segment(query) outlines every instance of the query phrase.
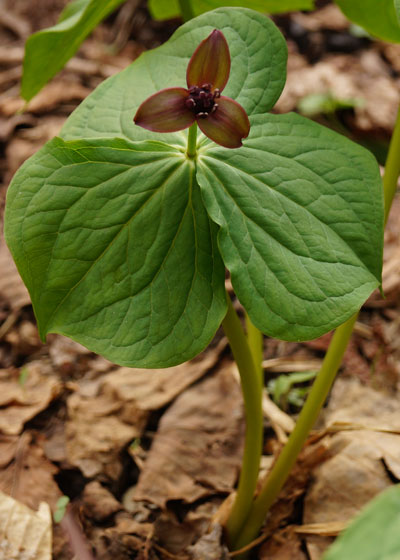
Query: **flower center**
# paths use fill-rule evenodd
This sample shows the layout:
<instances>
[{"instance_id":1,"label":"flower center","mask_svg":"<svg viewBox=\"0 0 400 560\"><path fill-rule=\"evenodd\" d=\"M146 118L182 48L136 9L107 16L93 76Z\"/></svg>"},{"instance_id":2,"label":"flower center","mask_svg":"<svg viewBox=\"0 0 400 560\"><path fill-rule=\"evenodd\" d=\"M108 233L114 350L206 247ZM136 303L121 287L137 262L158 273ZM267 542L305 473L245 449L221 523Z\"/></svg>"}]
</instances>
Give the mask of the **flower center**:
<instances>
[{"instance_id":1,"label":"flower center","mask_svg":"<svg viewBox=\"0 0 400 560\"><path fill-rule=\"evenodd\" d=\"M211 84L203 84L201 87L197 86L193 86L189 88L189 95L185 102L187 108L196 114L199 118L206 118L209 114L214 112L217 109L218 105L214 100L220 97L220 92L217 88L212 92L212 88Z\"/></svg>"}]
</instances>

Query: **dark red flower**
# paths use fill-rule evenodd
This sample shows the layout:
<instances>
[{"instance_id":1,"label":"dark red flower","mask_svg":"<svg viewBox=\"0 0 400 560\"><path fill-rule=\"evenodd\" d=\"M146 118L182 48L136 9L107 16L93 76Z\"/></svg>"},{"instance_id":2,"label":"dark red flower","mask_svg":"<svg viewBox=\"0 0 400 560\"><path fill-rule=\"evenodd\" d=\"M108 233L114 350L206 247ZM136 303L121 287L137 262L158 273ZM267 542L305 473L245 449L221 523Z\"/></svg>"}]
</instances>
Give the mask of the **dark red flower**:
<instances>
[{"instance_id":1,"label":"dark red flower","mask_svg":"<svg viewBox=\"0 0 400 560\"><path fill-rule=\"evenodd\" d=\"M186 75L187 83L187 88L176 87L163 89L146 99L139 107L134 118L134 122L142 127L155 132L173 132L185 129L196 122L203 133L213 141L227 148L236 148L242 146L242 139L248 136L250 125L247 114L240 104L228 97L220 96L230 75L230 56L228 44L223 34L219 30L215 30L198 45L189 62Z\"/></svg>"}]
</instances>

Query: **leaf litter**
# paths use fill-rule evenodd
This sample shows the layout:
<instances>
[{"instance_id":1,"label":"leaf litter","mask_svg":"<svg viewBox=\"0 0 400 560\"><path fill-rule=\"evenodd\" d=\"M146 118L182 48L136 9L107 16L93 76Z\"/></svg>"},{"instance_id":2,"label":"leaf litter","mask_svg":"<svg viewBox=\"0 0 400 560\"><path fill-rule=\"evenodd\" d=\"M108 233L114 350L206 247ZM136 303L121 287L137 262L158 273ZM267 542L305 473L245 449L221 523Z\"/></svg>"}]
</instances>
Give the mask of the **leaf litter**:
<instances>
[{"instance_id":1,"label":"leaf litter","mask_svg":"<svg viewBox=\"0 0 400 560\"><path fill-rule=\"evenodd\" d=\"M122 560L137 553L137 558L224 559L228 554L222 543L220 523L237 480L243 433L243 410L234 365L227 360L224 339L193 361L173 369L152 371L118 368L62 337L52 336L43 347L36 336L29 298L0 236L0 490L0 524L13 509L20 510L21 528L24 522L47 536L51 533L49 506L54 510L59 496L68 492L73 506L67 517L96 551L96 558ZM326 546L368 499L400 478L399 425L395 407L399 381L399 221L400 205L396 200L386 233L383 283L386 299L375 293L366 304L323 419L307 445L271 513L256 557L277 560L319 560ZM0 20L0 51L0 142L2 146L0 197L3 206L8 181L22 162L59 131L65 119L78 102L104 78L123 68L144 49L160 44L178 24L150 24L141 3L129 21L124 16L99 27L65 69L21 116L14 113L20 106L18 83L21 72L23 40L31 29L53 24L65 0L46 0L17 3L6 0ZM363 98L364 102L341 117L351 133L376 136L387 142L395 114L398 95L399 45L359 42L359 51L348 54L331 48L332 40L349 41L346 24L335 7L329 4L313 14L292 14L278 19L289 40L289 78L277 111L295 110L304 95L318 91L342 97ZM266 340L264 358L267 378L318 366L330 337L303 345ZM293 427L293 417L274 407L266 396L264 406L266 435L263 462L265 476ZM57 560L70 560L74 556L59 524L53 528L52 556ZM104 43L118 37L120 53L114 56L104 49ZM305 47L294 32L295 24L306 29L308 39ZM36 550L38 560L49 557L49 548ZM26 546L22 539L14 547Z\"/></svg>"}]
</instances>

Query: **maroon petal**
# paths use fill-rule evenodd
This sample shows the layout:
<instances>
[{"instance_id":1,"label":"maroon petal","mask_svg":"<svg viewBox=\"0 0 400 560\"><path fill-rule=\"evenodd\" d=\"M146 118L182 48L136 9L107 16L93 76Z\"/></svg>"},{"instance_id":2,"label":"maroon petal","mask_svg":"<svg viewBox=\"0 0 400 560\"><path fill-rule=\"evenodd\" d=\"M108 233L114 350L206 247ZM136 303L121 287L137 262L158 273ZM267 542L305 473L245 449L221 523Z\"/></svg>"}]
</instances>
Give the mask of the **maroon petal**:
<instances>
[{"instance_id":1,"label":"maroon petal","mask_svg":"<svg viewBox=\"0 0 400 560\"><path fill-rule=\"evenodd\" d=\"M226 40L221 31L215 29L208 37L199 44L192 56L187 67L187 83L188 87L197 86L201 87L204 84L211 84L213 90L218 88L221 92L228 81L230 70L230 57L229 48Z\"/></svg>"},{"instance_id":2,"label":"maroon petal","mask_svg":"<svg viewBox=\"0 0 400 560\"><path fill-rule=\"evenodd\" d=\"M250 126L248 117L245 111L239 103L227 97L223 96L217 99L218 105L216 110L205 118L197 117L197 122L199 127L204 134L216 143L228 148L236 148L242 145L241 139L248 137Z\"/></svg>"},{"instance_id":3,"label":"maroon petal","mask_svg":"<svg viewBox=\"0 0 400 560\"><path fill-rule=\"evenodd\" d=\"M183 88L168 88L159 91L148 98L141 104L136 113L134 119L135 124L154 132L175 132L186 128L195 122L195 114L186 107L185 102L188 97L188 91Z\"/></svg>"}]
</instances>

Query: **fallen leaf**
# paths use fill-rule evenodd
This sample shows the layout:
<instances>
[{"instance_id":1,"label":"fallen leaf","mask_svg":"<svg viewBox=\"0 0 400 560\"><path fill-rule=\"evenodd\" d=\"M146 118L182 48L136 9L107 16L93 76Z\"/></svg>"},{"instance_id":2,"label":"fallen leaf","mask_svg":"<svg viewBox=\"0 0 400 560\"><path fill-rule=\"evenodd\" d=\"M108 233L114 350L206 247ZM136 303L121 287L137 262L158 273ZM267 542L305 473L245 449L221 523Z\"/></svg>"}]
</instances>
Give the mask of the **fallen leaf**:
<instances>
[{"instance_id":1,"label":"fallen leaf","mask_svg":"<svg viewBox=\"0 0 400 560\"><path fill-rule=\"evenodd\" d=\"M50 509L48 503L40 502L37 512L0 491L0 557L6 560L50 560L52 557L52 522Z\"/></svg>"},{"instance_id":2,"label":"fallen leaf","mask_svg":"<svg viewBox=\"0 0 400 560\"><path fill-rule=\"evenodd\" d=\"M190 552L192 560L214 560L218 558L220 560L229 560L229 553L227 547L221 544L222 538L222 527L219 525L214 525L211 531L203 536L193 545L189 547L188 551Z\"/></svg>"},{"instance_id":3,"label":"fallen leaf","mask_svg":"<svg viewBox=\"0 0 400 560\"><path fill-rule=\"evenodd\" d=\"M164 509L168 500L182 500L188 503L212 494L231 491L235 483L240 468L244 426L241 390L234 378L233 369L235 365L231 364L206 378L179 395L162 417L136 488L135 499L149 501Z\"/></svg>"},{"instance_id":4,"label":"fallen leaf","mask_svg":"<svg viewBox=\"0 0 400 560\"><path fill-rule=\"evenodd\" d=\"M41 502L46 501L51 507L55 507L57 501L61 493L54 479L54 475L58 473L58 468L45 457L43 449L45 437L39 434L31 432L24 432L24 434L20 437L14 458L6 467L0 470L0 490L11 495L17 500L34 509L38 508Z\"/></svg>"},{"instance_id":5,"label":"fallen leaf","mask_svg":"<svg viewBox=\"0 0 400 560\"><path fill-rule=\"evenodd\" d=\"M101 473L112 480L117 480L123 470L120 455L122 448L135 438L141 435L147 419L147 413L137 410L136 415L130 418L131 424L126 423L121 419L124 403L107 395L100 395L87 398L76 392L67 399L68 419L66 426L66 453L69 463L79 468L86 477L91 478Z\"/></svg>"},{"instance_id":6,"label":"fallen leaf","mask_svg":"<svg viewBox=\"0 0 400 560\"><path fill-rule=\"evenodd\" d=\"M302 544L300 538L294 531L293 527L289 526L276 532L272 537L261 546L258 555L258 560L306 560L306 556L302 550Z\"/></svg>"},{"instance_id":7,"label":"fallen leaf","mask_svg":"<svg viewBox=\"0 0 400 560\"><path fill-rule=\"evenodd\" d=\"M61 384L55 376L48 375L42 371L42 366L40 362L32 362L26 366L26 379L23 384L20 383L14 369L10 370L0 370L0 432L4 434L13 435L21 433L26 422L34 417L40 412L46 409L53 400L60 394L61 388Z\"/></svg>"},{"instance_id":8,"label":"fallen leaf","mask_svg":"<svg viewBox=\"0 0 400 560\"><path fill-rule=\"evenodd\" d=\"M324 419L328 428L342 425L346 430L332 435L330 449L331 458L316 468L313 474L313 481L305 498L303 520L305 524L338 522L347 523L377 494L392 484L384 464L391 466L397 473L400 463L400 421L398 415L398 399L394 398L362 385L358 379L337 379ZM313 560L319 559L332 540L319 536L307 539L307 547Z\"/></svg>"},{"instance_id":9,"label":"fallen leaf","mask_svg":"<svg viewBox=\"0 0 400 560\"><path fill-rule=\"evenodd\" d=\"M0 277L0 296L10 308L13 311L17 311L26 305L30 305L31 301L28 292L19 274L9 251L5 243L4 239L0 236L0 268L1 272Z\"/></svg>"},{"instance_id":10,"label":"fallen leaf","mask_svg":"<svg viewBox=\"0 0 400 560\"><path fill-rule=\"evenodd\" d=\"M122 504L104 487L98 481L94 481L87 484L84 489L83 496L83 506L84 514L98 522L104 521L111 516L122 509Z\"/></svg>"},{"instance_id":11,"label":"fallen leaf","mask_svg":"<svg viewBox=\"0 0 400 560\"><path fill-rule=\"evenodd\" d=\"M104 389L115 393L120 400L127 401L134 401L141 410L158 410L170 402L185 389L199 379L216 364L221 351L226 345L225 340L216 347L208 349L205 353L190 361L171 368L157 369L135 369L123 367L108 374L104 381Z\"/></svg>"},{"instance_id":12,"label":"fallen leaf","mask_svg":"<svg viewBox=\"0 0 400 560\"><path fill-rule=\"evenodd\" d=\"M57 105L74 100L82 101L91 91L91 90L78 83L57 80L50 83L37 94L27 106L27 110L32 113L37 113L48 112L55 108ZM18 97L13 98L5 98L0 101L0 114L7 116L11 116L21 110L25 107L25 101Z\"/></svg>"}]
</instances>

